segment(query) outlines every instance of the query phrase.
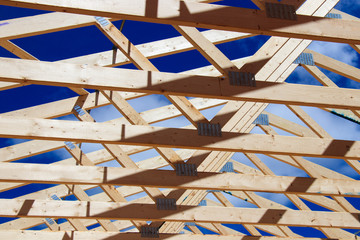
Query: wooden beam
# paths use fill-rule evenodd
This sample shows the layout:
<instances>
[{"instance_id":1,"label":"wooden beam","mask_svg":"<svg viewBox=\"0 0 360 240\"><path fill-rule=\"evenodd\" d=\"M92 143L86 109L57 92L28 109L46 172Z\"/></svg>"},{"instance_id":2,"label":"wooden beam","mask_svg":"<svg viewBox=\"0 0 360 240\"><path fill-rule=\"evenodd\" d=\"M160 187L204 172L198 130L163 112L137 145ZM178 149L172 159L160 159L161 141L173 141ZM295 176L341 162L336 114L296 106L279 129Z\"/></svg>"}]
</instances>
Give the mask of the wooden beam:
<instances>
[{"instance_id":1,"label":"wooden beam","mask_svg":"<svg viewBox=\"0 0 360 240\"><path fill-rule=\"evenodd\" d=\"M331 138L330 134L329 134L317 123L304 111L299 107L297 106L288 106L292 112L298 116L306 125L321 138ZM345 198L335 197L333 197L342 207L348 211L359 211L353 207ZM356 171L360 174L359 162L356 160L349 160L345 158L344 160ZM316 175L312 174L310 174L310 176L321 177L320 173L316 173ZM297 160L296 156L294 159Z\"/></svg>"},{"instance_id":2,"label":"wooden beam","mask_svg":"<svg viewBox=\"0 0 360 240\"><path fill-rule=\"evenodd\" d=\"M70 218L89 219L105 219L124 220L122 219L152 221L156 220L163 221L205 222L228 223L244 224L242 223L288 226L319 227L346 228L360 228L359 218L360 214L344 212L303 211L271 209L238 208L226 207L209 207L189 206L179 205L176 210L170 210L160 211L155 204L133 204L106 202L60 201L28 200L24 200L0 199L2 207L0 210L0 216L5 217L42 217Z\"/></svg>"},{"instance_id":3,"label":"wooden beam","mask_svg":"<svg viewBox=\"0 0 360 240\"><path fill-rule=\"evenodd\" d=\"M71 114L75 105L79 105L88 110L91 109L111 104L102 94L92 93L86 96L75 97L57 101L22 109L0 114L2 116L14 116L46 118L53 118L68 115L66 114ZM197 99L198 103L193 103L194 105L199 104L198 110L201 110L209 108L213 106L218 106L226 103L226 101L224 100L208 99L202 100ZM126 92L122 92L121 95L124 98L128 100L142 96L145 94ZM155 118L159 120L154 121L150 120L147 120L149 123L158 121L161 119L156 116L164 115L165 111L154 114L153 116L148 116L151 119ZM195 69L198 73L206 71L207 76L211 70L207 67L203 68ZM17 86L23 85L24 84L10 83L4 83L5 84L13 84ZM242 61L242 59L234 60L235 64ZM174 107L168 106L171 108L171 112L175 111ZM0 85L4 82L0 82ZM189 100L192 102L195 100ZM211 103L215 103L212 106ZM180 115L174 115L175 117ZM181 112L177 112L177 114Z\"/></svg>"},{"instance_id":4,"label":"wooden beam","mask_svg":"<svg viewBox=\"0 0 360 240\"><path fill-rule=\"evenodd\" d=\"M88 0L69 4L66 0L61 0L54 1L48 0L37 1L33 0L1 0L0 4L12 6L32 8L53 11L76 13L120 19L126 19L138 21L145 21L168 24L189 26L213 29L217 29L275 36L300 38L305 39L340 42L358 44L360 43L360 34L357 30L357 23L353 21L323 18L308 16L298 15L296 21L292 21L274 18L270 21L266 16L265 12L248 9L223 6L211 4L188 2L184 2L179 0L165 1L160 1L156 6L145 0L138 0L134 3L132 0L122 1L120 5L108 0L107 4L100 4L93 0Z\"/></svg>"},{"instance_id":5,"label":"wooden beam","mask_svg":"<svg viewBox=\"0 0 360 240\"><path fill-rule=\"evenodd\" d=\"M81 122L40 119L25 119L0 117L0 137L9 138L42 139L66 141L102 143L148 146L171 147L181 148L235 152L249 152L269 154L285 154L305 156L314 156L321 157L358 159L360 154L360 143L356 141L351 141L332 139L302 138L285 136L267 136L255 134L247 134L227 132L222 132L222 137L199 136L197 130L168 128L145 126L137 126L118 124ZM264 144L259 145L260 142Z\"/></svg>"},{"instance_id":6,"label":"wooden beam","mask_svg":"<svg viewBox=\"0 0 360 240\"><path fill-rule=\"evenodd\" d=\"M264 175L266 176L227 173L213 173L199 172L198 176L186 177L176 175L175 171L167 170L136 169L87 166L70 166L31 164L3 163L0 172L0 180L3 182L13 182L61 184L110 185L140 186L145 187L152 187L209 190L248 191L312 194L348 196L349 197L359 197L360 187L360 182L355 180L323 179Z\"/></svg>"},{"instance_id":7,"label":"wooden beam","mask_svg":"<svg viewBox=\"0 0 360 240\"><path fill-rule=\"evenodd\" d=\"M55 240L86 240L90 239L107 240L114 240L118 239L127 240L136 240L141 239L141 234L137 233L128 233L110 232L88 231L89 232L69 231L47 232L45 231L29 231L0 231L0 237L4 239L20 240L24 239L33 240L46 240L50 239ZM189 239L196 240L329 240L325 238L308 238L296 237L298 238L290 237L272 237L266 236L258 237L260 236L253 237L249 236L227 235L229 236L219 235L179 234L160 234L158 240L185 240ZM340 240L351 240L349 239L337 239Z\"/></svg>"},{"instance_id":8,"label":"wooden beam","mask_svg":"<svg viewBox=\"0 0 360 240\"><path fill-rule=\"evenodd\" d=\"M340 14L342 17L342 19L351 20L359 21L359 18L355 17L351 15L336 9L332 9L331 12L336 14ZM350 44L351 47L360 54L360 45Z\"/></svg>"},{"instance_id":9,"label":"wooden beam","mask_svg":"<svg viewBox=\"0 0 360 240\"><path fill-rule=\"evenodd\" d=\"M48 85L81 88L90 88L102 90L108 90L138 92L154 94L168 94L182 96L187 96L223 99L241 101L257 101L271 103L278 103L324 107L334 107L356 109L360 108L360 91L353 89L344 89L316 86L258 81L256 87L233 86L223 78L177 74L144 71L138 70L115 69L60 63L52 63L2 58L0 61L0 80L5 81L13 81L23 83L41 84ZM38 69L29 72L29 69Z\"/></svg>"},{"instance_id":10,"label":"wooden beam","mask_svg":"<svg viewBox=\"0 0 360 240\"><path fill-rule=\"evenodd\" d=\"M80 27L84 25L77 26L76 24L82 21L89 22L89 24L94 22L94 18L80 15L61 13L51 13L47 14L37 15L30 17L7 20L3 26L2 24L2 34L6 34L3 39L25 36L29 36L61 30L70 29L76 27ZM150 43L142 44L137 46L148 57L159 57L175 53L186 51L193 49L193 46L187 42L183 37L176 37L174 38L166 39ZM128 59L120 52L117 52L115 64L113 62L113 51L106 51L104 52L63 60L60 62L82 63L86 62L89 64L104 66L115 66L129 63ZM207 38L217 44L253 36L252 34L215 30L209 30L204 33ZM15 53L22 58L31 59L31 56L14 48L13 44L8 43L4 40L1 40L3 47ZM25 84L4 83L0 83L0 90L4 90L22 86ZM7 30L13 31L12 30L16 29L16 33L13 37L12 35L6 37ZM64 24L68 27L65 28L56 28ZM11 26L9 29L7 25Z\"/></svg>"},{"instance_id":11,"label":"wooden beam","mask_svg":"<svg viewBox=\"0 0 360 240\"><path fill-rule=\"evenodd\" d=\"M63 147L63 143L56 141L46 141L37 140L18 144L0 149L1 161L12 161L20 159L27 156L31 156ZM69 101L62 100L62 101L47 104L36 107L13 112L5 113L6 116L42 117L47 118L51 114L50 110L54 109L62 111L61 107L64 107ZM163 119L168 119L174 117L179 116L180 112L175 111L175 108L170 105L151 110L141 113L141 116L150 123L158 122ZM294 123L290 126L286 125L292 122L269 113L270 123L277 127L289 132L293 132L297 129L301 127L303 128L303 132L308 131L308 136L312 136L310 130ZM208 100L192 99L193 104L198 107L203 107L199 109L208 108L206 107L224 103L220 100ZM126 153L130 154L135 153L129 149ZM98 163L101 163L97 158L91 158ZM299 133L298 136L305 136L304 133ZM84 107L89 107L85 101ZM72 111L73 109L69 107L67 111ZM125 123L125 121L119 121L119 123ZM127 150L130 146L124 146ZM73 104L75 106L75 100Z\"/></svg>"},{"instance_id":12,"label":"wooden beam","mask_svg":"<svg viewBox=\"0 0 360 240\"><path fill-rule=\"evenodd\" d=\"M323 173L327 173L320 168L321 166L315 164L312 167L312 163L300 157L290 156L300 167L303 170L312 177L317 177L317 178L333 176L333 174L327 175ZM328 237L348 237L348 233L341 230L334 231L334 229L330 229L326 227L322 227L318 229L320 230ZM338 203L338 207L345 210L349 212L360 212L352 206L345 198L341 197L333 197ZM307 125L312 125L312 129L317 132L320 136L327 134L319 132L319 127L312 123L308 118L306 113L303 113L304 115L302 119ZM278 134L268 126L259 126L268 134L274 135ZM301 114L296 108L291 109L297 113L295 114ZM319 205L323 205L322 202L324 201L320 201ZM310 209L306 206L305 210ZM348 177L344 177L341 176L339 177L346 178ZM316 201L315 199L311 201ZM300 209L305 209L301 207Z\"/></svg>"}]
</instances>

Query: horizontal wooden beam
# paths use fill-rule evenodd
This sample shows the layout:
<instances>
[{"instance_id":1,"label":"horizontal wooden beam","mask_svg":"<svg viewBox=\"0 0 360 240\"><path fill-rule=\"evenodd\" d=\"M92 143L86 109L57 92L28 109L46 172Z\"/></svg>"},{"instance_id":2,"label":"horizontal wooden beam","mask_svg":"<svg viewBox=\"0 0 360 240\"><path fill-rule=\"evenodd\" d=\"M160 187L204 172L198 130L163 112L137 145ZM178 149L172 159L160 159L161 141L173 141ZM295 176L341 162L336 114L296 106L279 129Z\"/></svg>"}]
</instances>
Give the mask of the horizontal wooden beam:
<instances>
[{"instance_id":1,"label":"horizontal wooden beam","mask_svg":"<svg viewBox=\"0 0 360 240\"><path fill-rule=\"evenodd\" d=\"M133 92L139 92L153 94L168 94L173 95L223 99L241 101L256 101L270 103L279 103L297 105L304 105L322 107L333 107L355 109L360 109L360 91L355 89L345 89L317 86L257 81L256 87L240 86L236 86L230 85L230 80L226 78L168 73L146 71L140 70L116 69L63 63L54 63L4 58L0 58L0 81L11 81L23 83L38 84L69 87L80 88L89 88L103 90L109 90Z\"/></svg>"},{"instance_id":2,"label":"horizontal wooden beam","mask_svg":"<svg viewBox=\"0 0 360 240\"><path fill-rule=\"evenodd\" d=\"M85 232L75 231L58 231L54 232L38 231L34 231L28 230L26 231L0 231L0 238L4 239L21 240L25 239L30 240L87 240L91 239L104 240L115 240L119 239L124 240L138 240L142 238L140 233L127 233L111 232L89 231ZM160 234L157 239L162 240L186 240L190 239L195 240L328 240L325 238L315 238L285 237L254 236L224 235L211 235L189 234ZM347 240L345 239L338 239L341 240Z\"/></svg>"},{"instance_id":3,"label":"horizontal wooden beam","mask_svg":"<svg viewBox=\"0 0 360 240\"><path fill-rule=\"evenodd\" d=\"M56 141L46 141L36 140L1 148L0 149L0 162L14 161L26 157L28 157L58 149L64 147L64 143ZM36 106L34 107L19 110L2 114L0 116L32 118L32 117L43 118L55 117L54 114L60 116L70 114L73 110L73 106L76 105L78 97L76 97ZM146 111L139 114L150 124L174 118L179 116L182 114L172 105L167 105L163 107ZM201 99L197 98L189 100L194 106L200 110L202 110L221 105L225 103L225 101L212 99ZM86 97L86 100L83 106L88 109L94 106L90 105L96 103L102 105L102 101L103 97L99 97L97 103L95 98L93 98L95 94L93 93ZM111 120L111 122L126 123L127 121L123 118ZM137 152L127 150L128 154L132 154ZM141 152L149 148L141 147ZM128 150L129 146L122 146L124 147ZM105 154L103 153L98 156Z\"/></svg>"},{"instance_id":4,"label":"horizontal wooden beam","mask_svg":"<svg viewBox=\"0 0 360 240\"><path fill-rule=\"evenodd\" d=\"M0 117L0 137L7 138L41 139L67 141L101 143L105 143L146 146L169 147L192 149L237 152L248 152L270 154L280 154L337 158L360 159L360 142L354 141L331 139L323 139L304 137L278 136L271 136L256 134L252 134L228 132L222 132L222 137L217 137L203 136L199 135L197 130L131 125L104 123L80 122L59 120L37 119L25 119L4 117Z\"/></svg>"},{"instance_id":5,"label":"horizontal wooden beam","mask_svg":"<svg viewBox=\"0 0 360 240\"><path fill-rule=\"evenodd\" d=\"M93 202L81 201L60 201L5 199L0 199L1 208L0 209L0 217L26 217L35 218L42 217L92 219L134 220L157 221L194 222L249 224L291 226L318 227L345 228L359 228L360 224L359 220L360 214L345 212L302 211L278 209L259 209L249 208L198 206L180 205L176 206L176 210L158 210L156 204L136 203Z\"/></svg>"},{"instance_id":6,"label":"horizontal wooden beam","mask_svg":"<svg viewBox=\"0 0 360 240\"><path fill-rule=\"evenodd\" d=\"M186 2L178 0L159 0L157 4L144 0L127 0L120 3L113 0L107 1L107 4L103 4L98 0L87 0L68 3L66 0L0 0L0 4L12 6L40 9L52 11L76 13L97 16L108 17L118 19L126 19L138 21L144 21L167 24L190 26L212 29L216 29L284 37L340 42L356 44L360 44L360 34L357 30L358 26L355 21L332 19L300 15L298 15L296 21L273 18L269 19L266 15L265 11L259 11L250 9L230 7L210 4L191 2Z\"/></svg>"},{"instance_id":7,"label":"horizontal wooden beam","mask_svg":"<svg viewBox=\"0 0 360 240\"><path fill-rule=\"evenodd\" d=\"M69 98L35 106L22 109L0 114L0 116L10 116L44 118L53 118L67 115L72 113L74 105L81 105L83 109L87 110L111 104L102 94L94 93L90 93L89 95L85 96ZM128 100L134 98L139 97L145 95L139 93L123 92L122 97ZM221 105L226 103L226 100L207 99L201 101L208 102L218 102L220 103L215 103L211 106L207 106L206 108ZM194 69L204 75L204 71L208 75L210 71L209 67L204 67L206 68ZM82 59L74 62L76 63L83 62L96 65L89 60ZM17 86L21 86L23 84L13 83L0 82L0 89L3 83L5 85L9 84L13 84ZM237 65L242 59L238 59L233 61ZM198 107L199 110L203 110L205 108ZM162 115L169 111L165 111L160 114ZM154 121L148 120L149 123ZM102 56L98 57L102 59ZM204 105L201 102L200 105ZM98 60L93 60L96 62ZM153 115L157 116L158 114ZM177 111L179 114L181 113Z\"/></svg>"},{"instance_id":8,"label":"horizontal wooden beam","mask_svg":"<svg viewBox=\"0 0 360 240\"><path fill-rule=\"evenodd\" d=\"M211 190L244 191L272 192L283 193L310 194L332 195L336 195L352 197L360 197L360 181L352 180L328 179L321 179L300 177L274 176L269 175L264 176L244 174L226 173L199 172L197 176L177 176L175 171L169 170L139 169L109 167L53 165L10 163L2 163L0 170L0 182L36 183L63 184L106 185L117 185L188 189Z\"/></svg>"}]
</instances>

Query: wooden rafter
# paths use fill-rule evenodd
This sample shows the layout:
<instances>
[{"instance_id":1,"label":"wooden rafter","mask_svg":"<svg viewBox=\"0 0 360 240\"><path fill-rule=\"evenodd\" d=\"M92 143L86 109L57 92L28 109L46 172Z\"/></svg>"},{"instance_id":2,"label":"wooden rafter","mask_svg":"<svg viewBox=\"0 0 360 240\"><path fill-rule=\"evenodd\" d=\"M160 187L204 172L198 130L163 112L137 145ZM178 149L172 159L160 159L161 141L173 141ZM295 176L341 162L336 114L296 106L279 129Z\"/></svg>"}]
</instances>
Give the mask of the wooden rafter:
<instances>
[{"instance_id":1,"label":"wooden rafter","mask_svg":"<svg viewBox=\"0 0 360 240\"><path fill-rule=\"evenodd\" d=\"M30 182L41 183L97 185L109 185L142 186L152 187L194 189L234 191L246 190L247 191L258 191L286 193L315 194L341 196L358 196L360 185L357 181L353 180L303 178L299 177L268 176L227 173L213 173L199 172L197 176L185 178L176 175L175 171L167 170L159 170L116 168L66 166L45 166L34 164L18 164L13 163L2 165L0 181L5 182L13 182L26 183Z\"/></svg>"}]
</instances>

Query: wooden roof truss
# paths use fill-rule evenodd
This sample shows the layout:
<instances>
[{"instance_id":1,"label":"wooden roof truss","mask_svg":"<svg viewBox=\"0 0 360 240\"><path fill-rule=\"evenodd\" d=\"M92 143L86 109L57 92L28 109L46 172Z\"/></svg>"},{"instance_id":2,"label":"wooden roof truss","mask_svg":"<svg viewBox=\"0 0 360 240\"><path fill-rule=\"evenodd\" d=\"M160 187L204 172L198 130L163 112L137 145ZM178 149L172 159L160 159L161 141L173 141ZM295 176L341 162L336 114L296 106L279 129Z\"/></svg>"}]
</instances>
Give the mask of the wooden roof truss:
<instances>
[{"instance_id":1,"label":"wooden roof truss","mask_svg":"<svg viewBox=\"0 0 360 240\"><path fill-rule=\"evenodd\" d=\"M0 192L17 189L33 183L55 184L50 187L9 199L0 199L0 217L15 218L0 225L0 239L145 239L149 238L172 239L302 239L307 238L294 232L291 227L310 227L320 231L328 238L353 239L357 236L344 229L360 229L360 206L354 206L349 199L360 197L360 184L358 180L315 163L304 157L343 159L356 173L360 175L360 142L336 139L299 106L310 106L343 115L355 122L360 123L360 93L359 89L339 88L319 67L359 82L360 70L307 48L313 40L346 43L360 53L360 25L358 19L333 8L338 0L293 0L281 1L298 10L280 18L272 18L268 8L279 1L252 0L261 10L222 6L210 3L215 1L143 0L87 0L77 1L55 0L0 0L0 4L4 5L55 11L51 13L1 21L0 45L20 58L0 58L0 89L4 91L32 84L66 87L77 93L75 97L0 114L0 137L31 140L0 148ZM16 45L10 40L82 27L94 24L118 49L116 56L109 51L52 62L41 61ZM111 22L119 19L150 22L172 25L182 36L134 46ZM194 49L198 50L212 65L179 73L165 73L148 60ZM251 37L259 34L271 36L254 55L235 60L230 60L214 45ZM283 83L299 64L294 61L303 53L313 54L313 64L299 63L323 86ZM309 177L278 176L255 154L262 154L304 171ZM131 99L141 99L150 94L164 95L172 104L138 113L127 101ZM65 148L72 157L48 164L12 163L19 160L57 150ZM101 123L95 121L89 110L108 106L114 106L124 117ZM266 111L269 103L283 104L302 121L302 125ZM183 116L192 124L184 127L157 127L152 124ZM288 198L296 210L263 196L259 192L280 193ZM136 162L130 156L151 149L157 150L157 156ZM85 154L79 146L83 142L102 144L102 149ZM201 111L220 106L221 110L209 121ZM256 168L244 164L233 158L235 152L241 152ZM253 204L256 208L234 206L231 197ZM269 124L253 124L260 114L266 114ZM57 120L52 119L74 114L79 121ZM228 161L233 164L234 172L220 172ZM309 202L322 207L327 211L312 211ZM343 19L325 18L328 13L341 14ZM133 64L139 69L114 68L129 63ZM105 167L106 163L114 160L122 167ZM249 133L257 125L265 134ZM288 132L292 136L278 135L276 129ZM242 225L246 233L227 224ZM219 235L203 234L203 227ZM97 187L101 190L92 195L87 191ZM180 166L188 169L180 173L174 170ZM161 204L158 199L173 199ZM206 198L207 206L198 206ZM212 29L201 32L196 27ZM71 195L78 200L68 200ZM255 86L249 79L255 78ZM273 236L263 236L265 232Z\"/></svg>"}]
</instances>

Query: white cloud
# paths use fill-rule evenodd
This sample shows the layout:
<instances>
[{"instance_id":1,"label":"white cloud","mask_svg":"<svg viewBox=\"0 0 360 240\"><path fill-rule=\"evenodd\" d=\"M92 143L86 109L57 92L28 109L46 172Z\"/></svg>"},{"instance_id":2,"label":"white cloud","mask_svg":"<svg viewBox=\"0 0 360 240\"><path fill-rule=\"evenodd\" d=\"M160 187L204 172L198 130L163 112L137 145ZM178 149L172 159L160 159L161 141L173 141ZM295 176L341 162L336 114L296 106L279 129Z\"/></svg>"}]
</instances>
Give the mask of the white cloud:
<instances>
[{"instance_id":1,"label":"white cloud","mask_svg":"<svg viewBox=\"0 0 360 240\"><path fill-rule=\"evenodd\" d=\"M348 44L338 43L327 42L313 41L308 48L317 52L348 64L354 66L358 66L359 62L359 56L357 52L350 46Z\"/></svg>"}]
</instances>

